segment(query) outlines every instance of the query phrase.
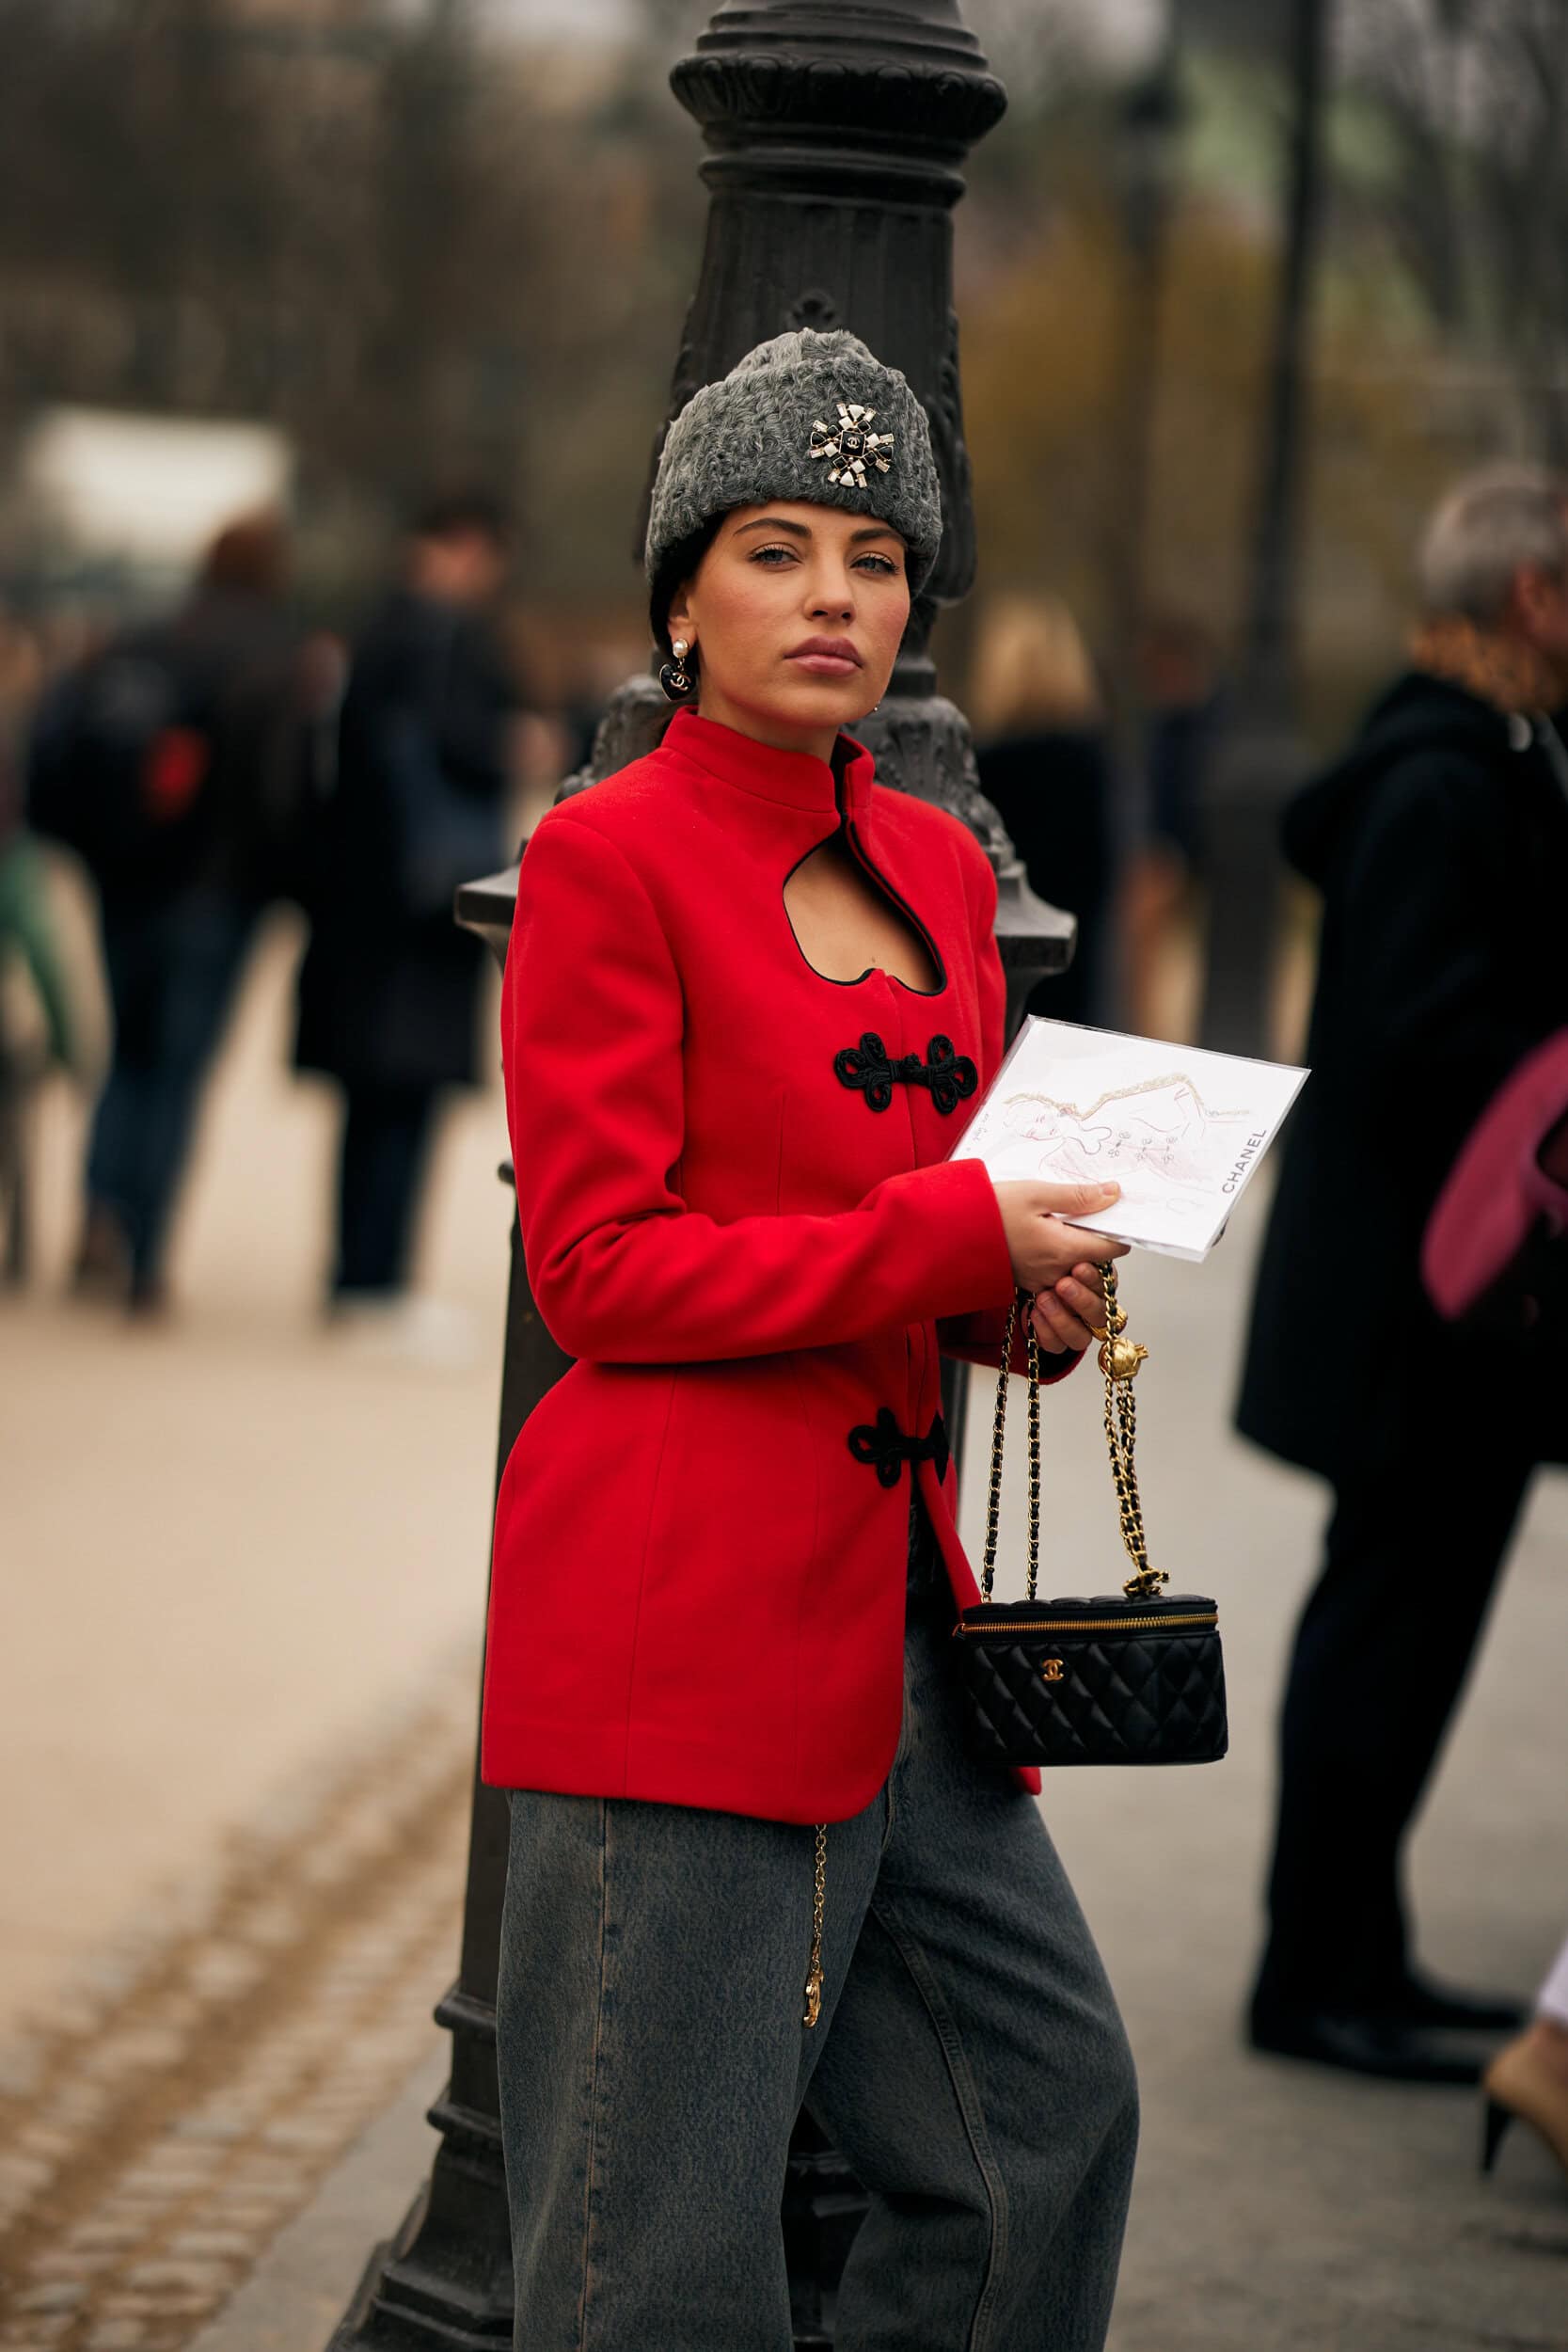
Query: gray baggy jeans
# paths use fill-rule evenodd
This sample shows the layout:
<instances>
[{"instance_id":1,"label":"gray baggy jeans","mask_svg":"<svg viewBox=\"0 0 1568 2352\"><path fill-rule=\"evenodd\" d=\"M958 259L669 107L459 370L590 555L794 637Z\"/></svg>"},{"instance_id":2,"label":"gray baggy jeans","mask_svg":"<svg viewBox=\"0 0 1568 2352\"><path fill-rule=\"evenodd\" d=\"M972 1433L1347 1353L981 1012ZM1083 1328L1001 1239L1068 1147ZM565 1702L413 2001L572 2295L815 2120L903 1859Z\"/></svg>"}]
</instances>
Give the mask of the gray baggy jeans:
<instances>
[{"instance_id":1,"label":"gray baggy jeans","mask_svg":"<svg viewBox=\"0 0 1568 2352\"><path fill-rule=\"evenodd\" d=\"M792 2337L780 2209L789 2136L803 2104L870 2192L838 2299L836 2352L1099 2352L1106 2334L1132 2172L1138 2114L1131 2054L1098 1953L1036 1805L1001 1775L968 1759L948 1647L953 1607L926 1535L913 1545L902 1737L887 1784L864 1812L829 1829L822 2018L813 2031L800 2022L812 1923L813 1830L688 1807L514 1791L498 2009L499 2084L515 2275L517 2352L790 2352Z\"/></svg>"}]
</instances>

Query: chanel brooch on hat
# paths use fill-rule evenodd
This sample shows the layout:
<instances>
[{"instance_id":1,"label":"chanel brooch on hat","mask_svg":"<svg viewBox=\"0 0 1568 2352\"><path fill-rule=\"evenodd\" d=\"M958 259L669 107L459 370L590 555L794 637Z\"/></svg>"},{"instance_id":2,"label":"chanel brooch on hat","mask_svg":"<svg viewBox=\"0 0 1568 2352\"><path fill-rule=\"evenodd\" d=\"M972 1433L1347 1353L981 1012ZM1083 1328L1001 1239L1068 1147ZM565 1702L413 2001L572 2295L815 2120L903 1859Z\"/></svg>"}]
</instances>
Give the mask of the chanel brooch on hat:
<instances>
[{"instance_id":1,"label":"chanel brooch on hat","mask_svg":"<svg viewBox=\"0 0 1568 2352\"><path fill-rule=\"evenodd\" d=\"M653 582L667 553L720 514L773 500L826 504L873 516L895 529L906 542L911 590L919 593L934 565L941 535L940 489L926 411L900 372L879 361L863 343L848 332L803 329L781 335L752 349L723 379L701 388L671 423L652 494L644 562Z\"/></svg>"}]
</instances>

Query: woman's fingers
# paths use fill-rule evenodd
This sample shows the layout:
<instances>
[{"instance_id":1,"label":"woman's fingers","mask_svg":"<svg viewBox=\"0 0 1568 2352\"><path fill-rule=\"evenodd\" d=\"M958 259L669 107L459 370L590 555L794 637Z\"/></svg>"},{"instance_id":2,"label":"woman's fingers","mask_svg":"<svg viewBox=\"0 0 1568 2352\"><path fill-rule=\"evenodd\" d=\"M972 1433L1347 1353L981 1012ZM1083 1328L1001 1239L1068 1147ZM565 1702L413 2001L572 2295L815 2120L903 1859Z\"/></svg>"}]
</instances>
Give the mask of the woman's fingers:
<instances>
[{"instance_id":1,"label":"woman's fingers","mask_svg":"<svg viewBox=\"0 0 1568 2352\"><path fill-rule=\"evenodd\" d=\"M1129 1252L1130 1245L1086 1230L1074 1228L1069 1246L1085 1260L1101 1264L1108 1263Z\"/></svg>"},{"instance_id":2,"label":"woman's fingers","mask_svg":"<svg viewBox=\"0 0 1568 2352\"><path fill-rule=\"evenodd\" d=\"M1036 1296L1034 1314L1036 1334L1040 1347L1048 1353L1081 1352L1091 1344L1092 1335L1081 1316L1063 1301L1057 1292L1043 1291Z\"/></svg>"},{"instance_id":3,"label":"woman's fingers","mask_svg":"<svg viewBox=\"0 0 1568 2352\"><path fill-rule=\"evenodd\" d=\"M1120 1186L1113 1183L1081 1183L1077 1184L1042 1184L1034 1187L1037 1212L1066 1218L1098 1213L1111 1206L1119 1196Z\"/></svg>"},{"instance_id":4,"label":"woman's fingers","mask_svg":"<svg viewBox=\"0 0 1568 2352\"><path fill-rule=\"evenodd\" d=\"M1067 1343L1056 1332L1053 1322L1049 1318L1044 1302L1051 1297L1051 1294L1042 1292L1037 1295L1032 1313L1033 1327L1037 1343L1042 1352L1053 1354L1067 1352Z\"/></svg>"},{"instance_id":5,"label":"woman's fingers","mask_svg":"<svg viewBox=\"0 0 1568 2352\"><path fill-rule=\"evenodd\" d=\"M1105 1308L1103 1293L1098 1282L1090 1283L1074 1277L1067 1277L1056 1283L1053 1296L1084 1327L1103 1326Z\"/></svg>"}]
</instances>

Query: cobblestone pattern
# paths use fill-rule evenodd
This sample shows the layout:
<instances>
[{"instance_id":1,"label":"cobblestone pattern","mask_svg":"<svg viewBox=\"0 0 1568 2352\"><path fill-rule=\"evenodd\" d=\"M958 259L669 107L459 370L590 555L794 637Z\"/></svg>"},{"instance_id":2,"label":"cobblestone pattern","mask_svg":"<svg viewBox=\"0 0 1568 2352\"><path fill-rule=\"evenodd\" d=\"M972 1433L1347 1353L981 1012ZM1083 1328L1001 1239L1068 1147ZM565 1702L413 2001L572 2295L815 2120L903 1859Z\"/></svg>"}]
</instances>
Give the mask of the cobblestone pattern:
<instances>
[{"instance_id":1,"label":"cobblestone pattern","mask_svg":"<svg viewBox=\"0 0 1568 2352\"><path fill-rule=\"evenodd\" d=\"M0 2344L8 2352L179 2352L241 2281L263 2248L431 2042L431 2008L455 1973L477 1692L472 1661L464 1659L356 1753L286 1792L230 1847L215 1878L166 1895L145 1927L94 1962L45 2016L0 2053Z\"/></svg>"}]
</instances>

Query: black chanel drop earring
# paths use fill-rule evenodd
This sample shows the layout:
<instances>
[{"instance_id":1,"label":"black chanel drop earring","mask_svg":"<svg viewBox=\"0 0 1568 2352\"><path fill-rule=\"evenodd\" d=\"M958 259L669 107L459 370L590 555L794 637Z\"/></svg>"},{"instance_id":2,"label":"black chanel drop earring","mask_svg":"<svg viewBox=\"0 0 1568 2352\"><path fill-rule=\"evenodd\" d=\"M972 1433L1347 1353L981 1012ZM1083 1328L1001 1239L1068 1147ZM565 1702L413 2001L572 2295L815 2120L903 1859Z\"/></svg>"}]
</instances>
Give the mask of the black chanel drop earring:
<instances>
[{"instance_id":1,"label":"black chanel drop earring","mask_svg":"<svg viewBox=\"0 0 1568 2352\"><path fill-rule=\"evenodd\" d=\"M688 665L689 642L684 639L674 639L673 643L673 660L661 666L659 673L659 683L664 693L672 702L678 703L689 700L698 690L694 664Z\"/></svg>"}]
</instances>

